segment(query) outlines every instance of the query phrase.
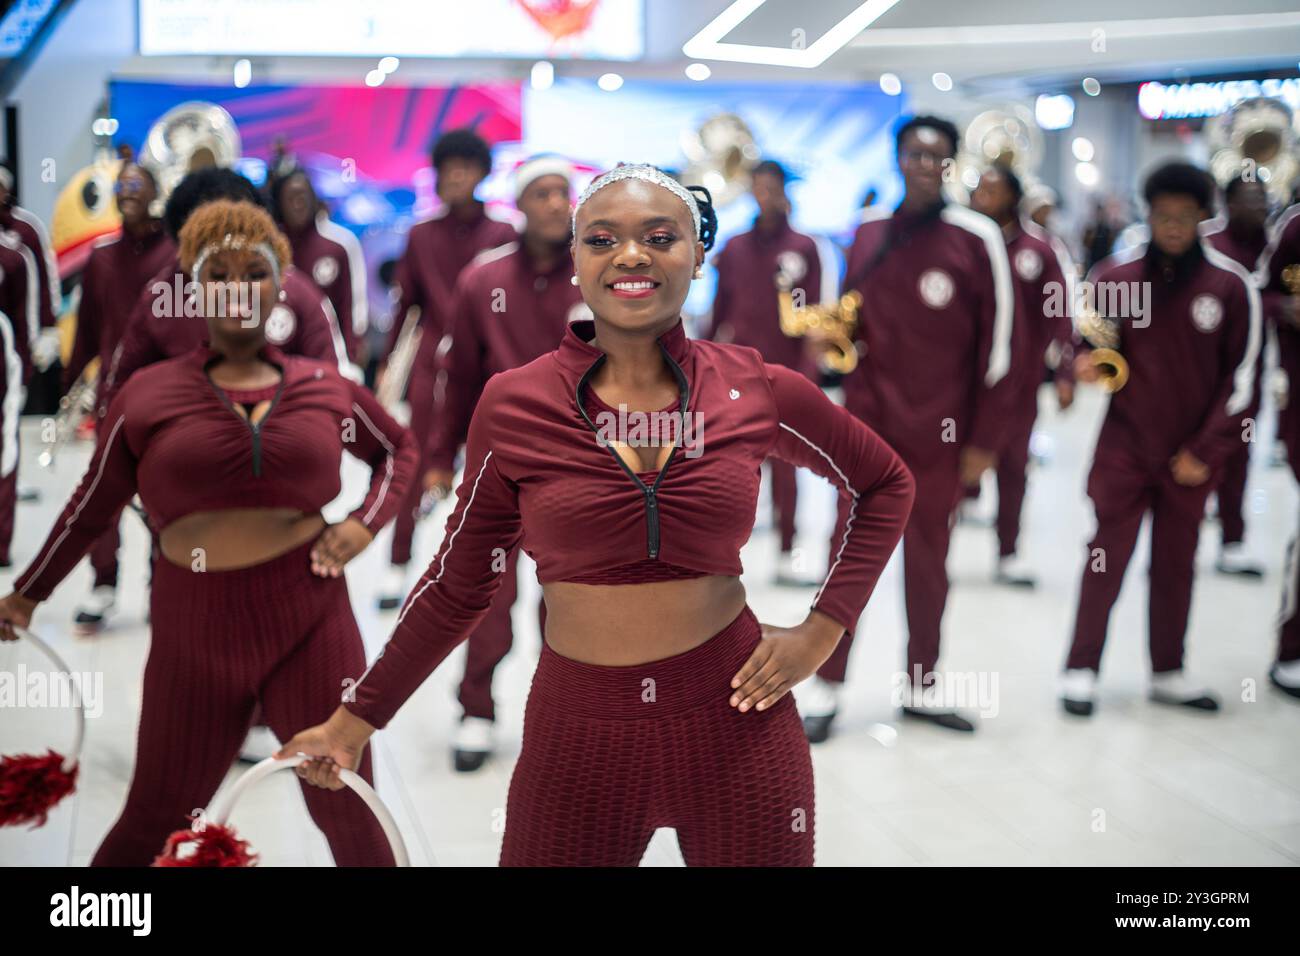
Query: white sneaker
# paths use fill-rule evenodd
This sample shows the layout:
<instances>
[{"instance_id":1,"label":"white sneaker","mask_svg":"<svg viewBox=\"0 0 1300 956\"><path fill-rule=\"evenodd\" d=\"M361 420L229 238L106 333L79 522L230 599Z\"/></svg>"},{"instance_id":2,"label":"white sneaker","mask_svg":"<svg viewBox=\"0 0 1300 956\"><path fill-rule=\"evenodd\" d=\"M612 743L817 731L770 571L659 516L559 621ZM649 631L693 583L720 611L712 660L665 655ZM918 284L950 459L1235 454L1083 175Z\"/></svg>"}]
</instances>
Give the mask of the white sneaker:
<instances>
[{"instance_id":1,"label":"white sneaker","mask_svg":"<svg viewBox=\"0 0 1300 956\"><path fill-rule=\"evenodd\" d=\"M1287 662L1276 662L1273 666L1271 672L1278 683L1286 687L1300 688L1300 659Z\"/></svg>"},{"instance_id":2,"label":"white sneaker","mask_svg":"<svg viewBox=\"0 0 1300 956\"><path fill-rule=\"evenodd\" d=\"M1259 578L1263 576L1263 567L1248 554L1242 542L1223 545L1216 565L1217 573Z\"/></svg>"},{"instance_id":3,"label":"white sneaker","mask_svg":"<svg viewBox=\"0 0 1300 956\"><path fill-rule=\"evenodd\" d=\"M1036 586L1036 578L1032 564L1019 553L999 558L995 579L996 583L1017 587L1032 588Z\"/></svg>"},{"instance_id":4,"label":"white sneaker","mask_svg":"<svg viewBox=\"0 0 1300 956\"><path fill-rule=\"evenodd\" d=\"M116 589L109 585L102 585L94 588L88 596L78 605L74 618L74 628L78 634L94 634L103 628L111 611L115 608Z\"/></svg>"},{"instance_id":5,"label":"white sneaker","mask_svg":"<svg viewBox=\"0 0 1300 956\"><path fill-rule=\"evenodd\" d=\"M800 686L797 696L798 709L803 717L831 717L837 713L840 686L815 675Z\"/></svg>"},{"instance_id":6,"label":"white sneaker","mask_svg":"<svg viewBox=\"0 0 1300 956\"><path fill-rule=\"evenodd\" d=\"M390 565L384 574L378 593L377 603L380 610L392 610L400 607L408 592L406 581L407 577L407 565Z\"/></svg>"},{"instance_id":7,"label":"white sneaker","mask_svg":"<svg viewBox=\"0 0 1300 956\"><path fill-rule=\"evenodd\" d=\"M494 725L493 721L478 717L464 716L459 722L453 737L453 751L454 767L457 772L472 772L480 768L494 749Z\"/></svg>"},{"instance_id":8,"label":"white sneaker","mask_svg":"<svg viewBox=\"0 0 1300 956\"><path fill-rule=\"evenodd\" d=\"M1185 706L1203 710L1218 710L1218 701L1216 695L1204 685L1196 682L1187 676L1183 670L1152 674L1150 695L1151 699L1160 703Z\"/></svg>"},{"instance_id":9,"label":"white sneaker","mask_svg":"<svg viewBox=\"0 0 1300 956\"><path fill-rule=\"evenodd\" d=\"M250 728L245 740L240 749L239 760L248 763L258 763L274 755L280 749L280 743L269 727L260 725Z\"/></svg>"},{"instance_id":10,"label":"white sneaker","mask_svg":"<svg viewBox=\"0 0 1300 956\"><path fill-rule=\"evenodd\" d=\"M803 587L815 587L821 583L821 578L813 574L806 568L797 566L794 556L794 551L780 553L777 564L776 584L784 586Z\"/></svg>"},{"instance_id":11,"label":"white sneaker","mask_svg":"<svg viewBox=\"0 0 1300 956\"><path fill-rule=\"evenodd\" d=\"M1094 706L1097 677L1097 672L1087 668L1067 669L1061 680L1060 689L1062 702L1067 712L1079 716L1087 716L1091 714Z\"/></svg>"}]
</instances>

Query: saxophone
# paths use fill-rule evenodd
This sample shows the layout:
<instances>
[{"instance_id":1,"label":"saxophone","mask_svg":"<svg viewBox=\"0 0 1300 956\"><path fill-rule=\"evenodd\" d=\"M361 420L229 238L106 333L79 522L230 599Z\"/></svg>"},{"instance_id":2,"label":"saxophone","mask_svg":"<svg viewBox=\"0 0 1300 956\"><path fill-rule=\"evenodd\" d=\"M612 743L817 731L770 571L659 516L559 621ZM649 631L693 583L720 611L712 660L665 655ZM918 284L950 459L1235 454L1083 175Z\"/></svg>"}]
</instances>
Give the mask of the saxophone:
<instances>
[{"instance_id":1,"label":"saxophone","mask_svg":"<svg viewBox=\"0 0 1300 956\"><path fill-rule=\"evenodd\" d=\"M793 286L796 279L782 263L774 276L778 295L780 327L785 335L791 337L810 337L823 349L818 361L825 369L842 375L852 372L858 364L858 353L853 338L858 326L862 297L855 289L843 294L837 302L829 305L821 304L796 307L793 300Z\"/></svg>"},{"instance_id":2,"label":"saxophone","mask_svg":"<svg viewBox=\"0 0 1300 956\"><path fill-rule=\"evenodd\" d=\"M1090 356L1091 363L1098 371L1101 378L1100 384L1107 392L1114 393L1123 388L1129 377L1129 364L1118 350L1119 340L1119 322L1103 317L1094 307L1081 305L1076 322L1079 334L1093 347Z\"/></svg>"}]
</instances>

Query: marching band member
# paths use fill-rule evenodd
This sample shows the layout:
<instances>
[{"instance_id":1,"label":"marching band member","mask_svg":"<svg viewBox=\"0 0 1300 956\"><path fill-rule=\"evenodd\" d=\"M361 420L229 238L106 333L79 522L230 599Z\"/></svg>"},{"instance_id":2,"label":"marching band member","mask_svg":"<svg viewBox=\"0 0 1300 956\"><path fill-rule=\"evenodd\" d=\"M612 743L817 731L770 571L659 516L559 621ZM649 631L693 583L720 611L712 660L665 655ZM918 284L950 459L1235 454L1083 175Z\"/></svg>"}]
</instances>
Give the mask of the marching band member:
<instances>
[{"instance_id":1,"label":"marching band member","mask_svg":"<svg viewBox=\"0 0 1300 956\"><path fill-rule=\"evenodd\" d=\"M997 165L984 172L971 196L972 208L994 220L1001 227L1023 310L1015 325L1020 340L1016 351L1026 359L1021 364L997 464L999 557L996 580L1007 585L1032 587L1036 583L1032 562L1025 559L1018 546L1031 436L1038 409L1038 391L1043 379L1046 352L1054 343L1064 351L1053 373L1058 405L1063 411L1072 405L1074 389L1072 356L1066 351L1073 335L1072 304L1076 275L1064 244L1021 216L1022 184L1012 169Z\"/></svg>"},{"instance_id":2,"label":"marching band member","mask_svg":"<svg viewBox=\"0 0 1300 956\"><path fill-rule=\"evenodd\" d=\"M1300 385L1300 205L1292 205L1273 223L1268 244L1260 259L1257 277L1262 288L1266 314L1270 316L1277 339L1279 363L1291 383L1291 399L1279 415L1279 435L1284 444L1293 474L1300 481L1300 411L1297 407L1297 389ZM1270 681L1292 697L1300 697L1300 540L1299 536L1290 543L1287 557L1277 659L1270 669Z\"/></svg>"},{"instance_id":3,"label":"marching band member","mask_svg":"<svg viewBox=\"0 0 1300 956\"><path fill-rule=\"evenodd\" d=\"M156 183L150 171L134 163L124 163L116 182L116 203L122 219L121 233L98 242L91 252L82 275L75 338L70 360L63 373L63 392L70 390L93 359L99 359L96 387L97 396L102 395L113 353L122 337L130 309L137 302L148 281L175 259L176 246L150 208L156 197ZM118 574L119 523L114 520L89 553L94 576L91 593L76 607L75 620L78 631L84 634L99 630L115 603Z\"/></svg>"},{"instance_id":4,"label":"marching band member","mask_svg":"<svg viewBox=\"0 0 1300 956\"><path fill-rule=\"evenodd\" d=\"M781 331L776 287L772 279L780 270L789 282L797 302L812 304L833 299L837 269L832 265L824 269L817 241L792 229L789 224L790 203L786 191L787 173L780 164L770 160L760 163L752 172L752 193L760 211L751 230L731 238L713 262L717 271L717 286L707 338L756 348L768 362L778 363L816 380L816 367L801 339L786 336ZM817 583L793 558L797 489L795 468L775 457L768 464L773 510L781 539L776 584L797 586Z\"/></svg>"},{"instance_id":5,"label":"marching band member","mask_svg":"<svg viewBox=\"0 0 1300 956\"><path fill-rule=\"evenodd\" d=\"M451 339L435 389L436 401L425 486L445 496L451 489L455 457L467 438L472 415L486 383L494 374L525 365L556 347L570 321L587 313L580 290L568 280L575 274L570 250L572 165L560 156L535 156L515 170L516 202L526 221L518 240L479 254L461 274L456 284L448 329ZM453 755L455 769L466 772L478 769L492 751L495 712L491 686L495 668L513 646L511 611L517 595L517 550L510 553L502 570L504 579L485 617L468 637L465 669L458 696L463 712L454 732Z\"/></svg>"},{"instance_id":6,"label":"marching band member","mask_svg":"<svg viewBox=\"0 0 1300 956\"><path fill-rule=\"evenodd\" d=\"M109 365L99 403L100 416L132 373L143 367L191 351L206 338L206 326L194 316L184 314L189 298L183 288L189 277L182 271L178 258L173 257L144 287L127 320L127 324ZM313 282L290 265L284 271L278 298L266 319L266 340L287 353L335 363L344 374L352 375L336 318L328 300ZM206 203L222 199L261 205L260 197L252 183L238 173L225 168L206 168L188 174L173 191L166 204L163 220L169 234L176 240L189 217Z\"/></svg>"},{"instance_id":7,"label":"marching band member","mask_svg":"<svg viewBox=\"0 0 1300 956\"><path fill-rule=\"evenodd\" d=\"M327 716L344 680L364 667L364 652L342 571L392 515L417 465L414 438L386 414L368 390L341 377L335 363L285 355L266 340L266 324L291 252L267 212L247 202L213 201L193 213L180 234L180 264L205 293L199 297L208 340L190 352L139 371L115 393L91 464L35 559L0 604L0 638L13 640L12 624L23 626L138 490L159 532L161 550L151 594L152 641L145 672L135 769L124 809L93 858L92 866L145 866L159 853L167 836L209 800L228 772L257 704L280 735ZM327 837L338 865L392 865L392 854L379 823L355 794L333 795L303 786L308 810ZM344 449L372 466L372 481L364 503L339 524L328 525L318 511L340 492L340 458ZM368 757L357 771L372 780Z\"/></svg>"},{"instance_id":8,"label":"marching band member","mask_svg":"<svg viewBox=\"0 0 1300 956\"><path fill-rule=\"evenodd\" d=\"M905 121L897 131L896 153L906 192L897 209L875 206L865 210L849 256L844 288L862 294L858 367L844 379L846 407L895 447L917 480L917 501L903 536L904 586L909 635L904 713L954 730L973 731L973 724L924 691L936 685L935 669L940 651L940 627L948 592L946 564L952 514L964 487L977 487L982 473L994 464L1016 378L1012 373L1012 341L1016 299L1002 234L991 220L965 207L943 202L942 171L955 155L959 134L951 122L921 115ZM854 636L851 630L802 696L806 729L813 743L827 739ZM844 508L831 547L845 528Z\"/></svg>"},{"instance_id":9,"label":"marching band member","mask_svg":"<svg viewBox=\"0 0 1300 956\"><path fill-rule=\"evenodd\" d=\"M1223 194L1227 217L1206 221L1200 235L1213 248L1232 259L1248 271L1254 270L1268 242L1266 224L1270 205L1267 191L1262 183L1239 175L1225 185ZM1245 525L1244 514L1245 494L1252 444L1245 441L1225 462L1221 479L1216 489L1218 515L1221 527L1221 548L1215 569L1220 573L1259 578L1263 576L1263 568L1249 557L1244 545ZM1271 318L1266 307L1264 317L1267 323Z\"/></svg>"},{"instance_id":10,"label":"marching band member","mask_svg":"<svg viewBox=\"0 0 1300 956\"><path fill-rule=\"evenodd\" d=\"M1184 645L1193 587L1195 553L1207 496L1228 458L1238 451L1258 403L1257 368L1262 339L1260 298L1250 274L1230 258L1198 240L1198 226L1211 209L1211 184L1202 169L1176 161L1153 170L1144 186L1151 242L1100 261L1088 276L1100 316L1118 324L1119 349L1132 370L1127 384L1112 396L1096 446L1088 487L1098 524L1085 563L1074 630L1061 692L1067 713L1090 715L1110 617L1145 514L1152 513L1149 628L1152 673L1151 696L1156 702L1210 711L1219 709L1216 695L1184 672ZM1076 358L1076 374L1081 381L1097 381L1099 374L1086 351ZM1130 290L1128 296L1109 296L1110 289ZM1150 302L1135 308L1144 299L1142 288L1150 288Z\"/></svg>"},{"instance_id":11,"label":"marching band member","mask_svg":"<svg viewBox=\"0 0 1300 956\"><path fill-rule=\"evenodd\" d=\"M388 346L391 355L409 308L418 307L422 335L407 387L412 429L424 448L429 439L441 340L448 329L448 312L458 274L479 253L517 239L517 229L474 196L475 190L491 170L490 146L470 129L445 132L433 147L432 164L436 174L435 188L441 204L431 217L411 227L396 273L400 294ZM397 608L406 592L408 563L422 490L418 481L412 485L395 521L391 555L391 566L380 591L379 608Z\"/></svg>"},{"instance_id":12,"label":"marching band member","mask_svg":"<svg viewBox=\"0 0 1300 956\"><path fill-rule=\"evenodd\" d=\"M789 690L817 667L859 615L903 528L914 490L907 469L882 440L802 376L743 347L688 339L679 312L711 242L717 219L701 187L689 191L653 166L622 166L594 180L576 206L574 258L580 288L596 319L570 324L557 351L489 379L471 420L463 481L438 554L407 600L393 636L347 700L325 723L300 732L280 751L322 757L299 766L300 776L319 785L339 789L338 769L361 760L367 741L483 617L502 581L497 557L521 544L537 561L547 607L545 642L526 708L522 751L510 783L501 865L636 865L656 827L673 826L688 865L812 865L815 810L810 752ZM852 520L805 621L792 628L762 626L746 606L738 552L752 531L761 463L773 453L822 474L851 502ZM631 423L628 415L676 415L677 426L651 432ZM706 451L685 434L693 415L707 418Z\"/></svg>"},{"instance_id":13,"label":"marching band member","mask_svg":"<svg viewBox=\"0 0 1300 956\"><path fill-rule=\"evenodd\" d=\"M13 234L31 254L36 264L41 293L39 299L40 329L50 329L55 325L62 300L61 284L57 264L46 226L41 219L18 205L15 200L13 171L6 162L0 165L0 230ZM57 346L57 339L47 334L47 339Z\"/></svg>"},{"instance_id":14,"label":"marching band member","mask_svg":"<svg viewBox=\"0 0 1300 956\"><path fill-rule=\"evenodd\" d=\"M296 167L273 182L270 194L271 211L291 244L295 269L312 278L330 301L344 339L347 355L351 361L362 364L361 348L368 325L366 266L360 243L351 231L332 222L323 204L319 201L306 170Z\"/></svg>"}]
</instances>

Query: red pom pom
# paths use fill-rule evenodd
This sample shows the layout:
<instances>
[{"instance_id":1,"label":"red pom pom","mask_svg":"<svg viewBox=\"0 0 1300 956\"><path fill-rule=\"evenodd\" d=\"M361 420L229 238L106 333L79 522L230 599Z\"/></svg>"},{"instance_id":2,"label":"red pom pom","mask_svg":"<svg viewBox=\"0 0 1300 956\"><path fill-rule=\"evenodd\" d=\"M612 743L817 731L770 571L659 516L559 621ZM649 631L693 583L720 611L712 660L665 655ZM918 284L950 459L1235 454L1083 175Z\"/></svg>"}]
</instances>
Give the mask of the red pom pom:
<instances>
[{"instance_id":1,"label":"red pom pom","mask_svg":"<svg viewBox=\"0 0 1300 956\"><path fill-rule=\"evenodd\" d=\"M63 770L64 756L51 750L44 756L25 754L0 758L0 826L16 825L31 822L33 829L46 824L48 812L75 788L79 767L75 764L70 771Z\"/></svg>"},{"instance_id":2,"label":"red pom pom","mask_svg":"<svg viewBox=\"0 0 1300 956\"><path fill-rule=\"evenodd\" d=\"M256 865L258 859L248 843L237 836L233 828L218 824L207 824L199 831L188 829L177 831L168 837L162 853L153 862L153 867L251 867Z\"/></svg>"}]
</instances>

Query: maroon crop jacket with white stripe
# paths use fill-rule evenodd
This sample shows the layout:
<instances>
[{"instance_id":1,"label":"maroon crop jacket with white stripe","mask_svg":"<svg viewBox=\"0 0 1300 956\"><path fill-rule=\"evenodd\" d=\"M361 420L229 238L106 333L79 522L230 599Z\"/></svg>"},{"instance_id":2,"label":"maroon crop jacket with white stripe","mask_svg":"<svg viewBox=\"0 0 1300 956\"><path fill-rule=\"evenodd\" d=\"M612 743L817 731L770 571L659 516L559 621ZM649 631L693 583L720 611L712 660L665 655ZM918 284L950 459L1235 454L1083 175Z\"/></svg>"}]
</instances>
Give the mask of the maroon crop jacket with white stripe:
<instances>
[{"instance_id":1,"label":"maroon crop jacket with white stripe","mask_svg":"<svg viewBox=\"0 0 1300 956\"><path fill-rule=\"evenodd\" d=\"M344 449L372 467L372 480L364 503L350 514L375 533L394 516L419 462L414 435L391 418L367 389L342 377L333 364L285 354L268 344L259 354L281 370L281 381L269 411L255 426L235 411L224 391L212 382L207 371L219 356L206 346L140 370L124 384L109 407L100 440L86 472L36 557L15 583L15 591L33 600L44 600L103 532L116 522L119 511L138 490L153 527L160 532L176 519L194 512L232 508L289 507L315 513L340 494L340 458Z\"/></svg>"},{"instance_id":2,"label":"maroon crop jacket with white stripe","mask_svg":"<svg viewBox=\"0 0 1300 956\"><path fill-rule=\"evenodd\" d=\"M536 562L542 584L649 560L725 577L741 575L740 550L752 532L761 462L772 455L821 474L852 501L851 518L832 548L828 575L812 606L852 630L901 534L915 493L911 475L893 450L869 428L796 371L767 363L751 348L688 339L680 321L658 339L693 430L658 473L634 473L596 433L610 423L587 415L588 381L606 358L592 342L594 323L584 319L568 325L559 348L519 368L501 372L487 382L470 424L463 480L438 553L405 602L393 636L344 705L373 726L382 728L406 699L483 617L501 581L506 556L519 543ZM606 430L600 437L621 440Z\"/></svg>"}]
</instances>

